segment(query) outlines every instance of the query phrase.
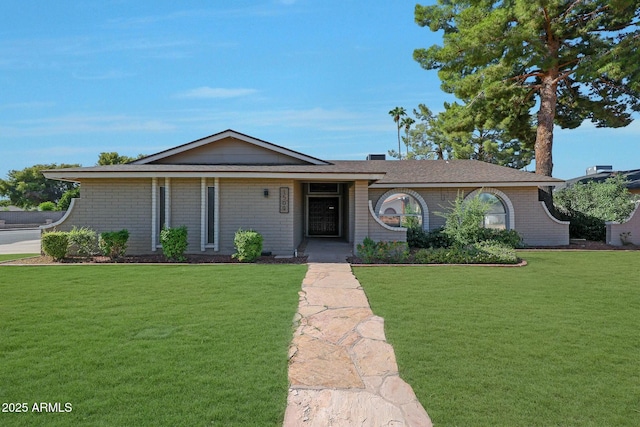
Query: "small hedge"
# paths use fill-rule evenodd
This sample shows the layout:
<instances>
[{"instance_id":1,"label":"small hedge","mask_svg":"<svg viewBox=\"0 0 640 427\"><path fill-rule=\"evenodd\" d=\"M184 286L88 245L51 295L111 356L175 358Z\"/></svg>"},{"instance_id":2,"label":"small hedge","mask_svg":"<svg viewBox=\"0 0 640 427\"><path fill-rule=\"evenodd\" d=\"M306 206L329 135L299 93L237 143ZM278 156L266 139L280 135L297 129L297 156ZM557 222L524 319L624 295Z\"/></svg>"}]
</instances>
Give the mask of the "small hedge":
<instances>
[{"instance_id":1,"label":"small hedge","mask_svg":"<svg viewBox=\"0 0 640 427\"><path fill-rule=\"evenodd\" d=\"M45 254L52 257L56 261L62 260L67 256L69 245L69 240L68 233L55 231L53 232L49 232L42 235L41 242L42 249Z\"/></svg>"},{"instance_id":2,"label":"small hedge","mask_svg":"<svg viewBox=\"0 0 640 427\"><path fill-rule=\"evenodd\" d=\"M237 251L231 256L236 259L237 259L241 262L253 262L262 254L263 240L263 236L259 233L253 230L244 230L240 229L235 233L234 240L234 245Z\"/></svg>"},{"instance_id":3,"label":"small hedge","mask_svg":"<svg viewBox=\"0 0 640 427\"><path fill-rule=\"evenodd\" d=\"M454 241L445 233L443 228L439 228L431 231L426 231L420 228L407 229L407 244L412 248L446 248L454 246ZM524 246L522 238L516 230L501 230L478 227L473 238L474 242L496 242L512 248L520 248Z\"/></svg>"},{"instance_id":4,"label":"small hedge","mask_svg":"<svg viewBox=\"0 0 640 427\"><path fill-rule=\"evenodd\" d=\"M74 226L72 230L66 234L68 234L70 248L76 253L81 256L94 256L97 252L97 233L89 228L85 227L77 228Z\"/></svg>"},{"instance_id":5,"label":"small hedge","mask_svg":"<svg viewBox=\"0 0 640 427\"><path fill-rule=\"evenodd\" d=\"M357 245L357 255L366 263L402 263L407 261L409 253L409 251L406 243L394 241L392 242L381 241L377 242L368 237L363 240L363 243Z\"/></svg>"},{"instance_id":6,"label":"small hedge","mask_svg":"<svg viewBox=\"0 0 640 427\"><path fill-rule=\"evenodd\" d=\"M163 254L171 260L183 262L187 259L184 255L188 245L187 235L188 235L186 226L180 226L182 227L170 228L162 228L160 235L160 239L162 246Z\"/></svg>"},{"instance_id":7,"label":"small hedge","mask_svg":"<svg viewBox=\"0 0 640 427\"><path fill-rule=\"evenodd\" d=\"M517 264L520 260L517 255L515 249L497 242L482 242L462 247L458 246L433 248L423 248L411 253L406 249L406 245L402 242L375 242L369 238L365 238L363 244L357 245L357 254L363 263L376 264L411 263L416 264Z\"/></svg>"},{"instance_id":8,"label":"small hedge","mask_svg":"<svg viewBox=\"0 0 640 427\"><path fill-rule=\"evenodd\" d=\"M119 258L125 254L127 247L127 243L129 236L128 230L125 229L113 232L104 232L100 234L99 241L99 247L103 254L113 259Z\"/></svg>"}]
</instances>

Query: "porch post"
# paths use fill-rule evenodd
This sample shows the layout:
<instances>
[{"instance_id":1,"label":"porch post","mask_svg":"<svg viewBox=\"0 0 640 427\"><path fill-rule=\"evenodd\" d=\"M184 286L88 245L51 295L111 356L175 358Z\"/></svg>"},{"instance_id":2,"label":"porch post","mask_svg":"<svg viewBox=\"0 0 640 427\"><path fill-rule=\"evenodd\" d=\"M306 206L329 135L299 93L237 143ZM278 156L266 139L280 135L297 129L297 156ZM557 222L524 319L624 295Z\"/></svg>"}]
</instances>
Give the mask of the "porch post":
<instances>
[{"instance_id":1,"label":"porch post","mask_svg":"<svg viewBox=\"0 0 640 427\"><path fill-rule=\"evenodd\" d=\"M157 189L158 187L157 182L157 178L152 178L151 193L151 241L152 251L155 252L157 244L156 238L157 222Z\"/></svg>"},{"instance_id":2,"label":"porch post","mask_svg":"<svg viewBox=\"0 0 640 427\"><path fill-rule=\"evenodd\" d=\"M355 181L354 202L355 226L353 248L355 253L357 245L362 243L362 242L368 235L368 222L369 218L368 201L368 185L367 181Z\"/></svg>"},{"instance_id":3,"label":"porch post","mask_svg":"<svg viewBox=\"0 0 640 427\"><path fill-rule=\"evenodd\" d=\"M207 210L207 191L206 178L202 177L201 180L201 198L200 213L201 217L200 242L201 250L203 253L206 249L206 242Z\"/></svg>"}]
</instances>

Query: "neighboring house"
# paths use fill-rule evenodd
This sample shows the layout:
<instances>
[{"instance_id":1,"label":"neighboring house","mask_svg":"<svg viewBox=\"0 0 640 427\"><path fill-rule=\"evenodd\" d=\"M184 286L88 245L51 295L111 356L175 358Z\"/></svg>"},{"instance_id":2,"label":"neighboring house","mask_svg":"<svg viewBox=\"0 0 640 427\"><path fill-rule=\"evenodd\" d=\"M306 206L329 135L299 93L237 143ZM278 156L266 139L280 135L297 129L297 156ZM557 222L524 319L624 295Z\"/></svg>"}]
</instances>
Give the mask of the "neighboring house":
<instances>
[{"instance_id":1,"label":"neighboring house","mask_svg":"<svg viewBox=\"0 0 640 427\"><path fill-rule=\"evenodd\" d=\"M73 200L65 217L45 229L69 230L74 226L91 228L98 232L126 229L130 232L128 254L152 254L160 249L159 234L162 226L187 226L190 253L234 253L233 234L239 229L254 229L264 236L264 250L277 255L291 255L304 239L310 237L338 237L356 245L368 236L375 240L406 241L406 229L398 225L417 224L428 230L442 226L445 219L435 213L445 211L460 192L469 197L479 193L495 204L485 219L485 226L518 230L528 245L555 246L569 244L568 223L554 219L538 197L538 187L560 185L561 180L473 160L401 160L326 161L229 130L145 157L128 164L48 170L43 173L48 178L81 183L81 198Z\"/></svg>"},{"instance_id":2,"label":"neighboring house","mask_svg":"<svg viewBox=\"0 0 640 427\"><path fill-rule=\"evenodd\" d=\"M640 169L620 171L614 171L612 166L608 165L604 166L594 166L586 169L586 175L568 180L563 184L557 187L556 190L567 187L569 187L577 183L598 182L602 182L613 176L621 175L625 178L627 182L626 186L631 193L640 195Z\"/></svg>"}]
</instances>

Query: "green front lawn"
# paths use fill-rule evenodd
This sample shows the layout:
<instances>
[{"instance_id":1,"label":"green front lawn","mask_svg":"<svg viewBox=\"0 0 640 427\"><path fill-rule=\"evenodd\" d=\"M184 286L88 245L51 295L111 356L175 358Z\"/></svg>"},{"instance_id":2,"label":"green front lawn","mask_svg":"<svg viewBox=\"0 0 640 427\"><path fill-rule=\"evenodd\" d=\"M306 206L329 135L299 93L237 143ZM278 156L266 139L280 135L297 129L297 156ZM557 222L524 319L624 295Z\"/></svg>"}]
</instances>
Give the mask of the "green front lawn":
<instances>
[{"instance_id":1,"label":"green front lawn","mask_svg":"<svg viewBox=\"0 0 640 427\"><path fill-rule=\"evenodd\" d=\"M37 256L39 254L0 254L0 262L24 258Z\"/></svg>"},{"instance_id":2,"label":"green front lawn","mask_svg":"<svg viewBox=\"0 0 640 427\"><path fill-rule=\"evenodd\" d=\"M387 336L395 349L402 377L411 385L435 424L441 426L640 426L640 252L525 252L520 255L530 263L526 268L463 267L355 267L354 271L366 291L374 313L384 317Z\"/></svg>"},{"instance_id":3,"label":"green front lawn","mask_svg":"<svg viewBox=\"0 0 640 427\"><path fill-rule=\"evenodd\" d=\"M70 413L0 413L0 425L49 426L93 425L170 426L184 425L257 426L281 425L286 405L287 387L287 349L292 336L292 320L298 304L298 292L306 270L305 265L162 266L99 265L91 266L0 267L0 402L26 403L32 412L34 403L71 404Z\"/></svg>"}]
</instances>

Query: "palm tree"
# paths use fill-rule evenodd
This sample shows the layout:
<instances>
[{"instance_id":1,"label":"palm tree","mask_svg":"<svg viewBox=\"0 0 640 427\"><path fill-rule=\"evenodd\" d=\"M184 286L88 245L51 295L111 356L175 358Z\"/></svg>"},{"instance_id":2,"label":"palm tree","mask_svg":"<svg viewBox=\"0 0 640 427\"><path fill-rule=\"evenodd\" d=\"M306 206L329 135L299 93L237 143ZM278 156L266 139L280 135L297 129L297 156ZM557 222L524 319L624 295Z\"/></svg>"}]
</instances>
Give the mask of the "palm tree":
<instances>
[{"instance_id":1,"label":"palm tree","mask_svg":"<svg viewBox=\"0 0 640 427\"><path fill-rule=\"evenodd\" d=\"M400 161L402 158L401 149L400 134L400 130L402 126L400 122L402 117L406 116L406 110L402 107L396 107L389 112L397 126L398 138L398 154Z\"/></svg>"},{"instance_id":2,"label":"palm tree","mask_svg":"<svg viewBox=\"0 0 640 427\"><path fill-rule=\"evenodd\" d=\"M411 127L415 122L414 118L408 117L404 117L400 122L400 127L404 127L405 133L404 142L405 140L406 152L406 158L409 158L409 131Z\"/></svg>"}]
</instances>

